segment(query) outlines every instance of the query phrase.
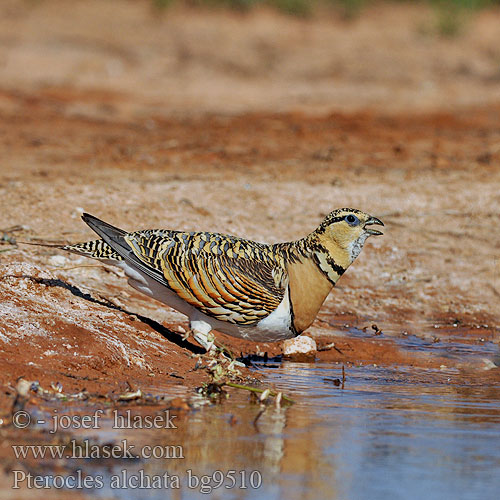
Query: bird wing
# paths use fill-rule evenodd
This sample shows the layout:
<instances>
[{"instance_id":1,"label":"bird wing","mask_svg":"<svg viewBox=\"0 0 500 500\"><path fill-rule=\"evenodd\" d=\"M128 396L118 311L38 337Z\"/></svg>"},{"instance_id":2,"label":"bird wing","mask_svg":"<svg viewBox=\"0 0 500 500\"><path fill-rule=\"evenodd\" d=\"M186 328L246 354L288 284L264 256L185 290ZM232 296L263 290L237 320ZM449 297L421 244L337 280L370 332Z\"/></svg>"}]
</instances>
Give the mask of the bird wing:
<instances>
[{"instance_id":1,"label":"bird wing","mask_svg":"<svg viewBox=\"0 0 500 500\"><path fill-rule=\"evenodd\" d=\"M85 213L84 219L104 240L113 250L139 270L167 287L188 303L204 313L219 320L241 325L252 326L275 310L282 301L287 285L285 267L282 257L269 246L234 237L211 233L195 232L191 233L165 230L150 230L125 233Z\"/></svg>"}]
</instances>

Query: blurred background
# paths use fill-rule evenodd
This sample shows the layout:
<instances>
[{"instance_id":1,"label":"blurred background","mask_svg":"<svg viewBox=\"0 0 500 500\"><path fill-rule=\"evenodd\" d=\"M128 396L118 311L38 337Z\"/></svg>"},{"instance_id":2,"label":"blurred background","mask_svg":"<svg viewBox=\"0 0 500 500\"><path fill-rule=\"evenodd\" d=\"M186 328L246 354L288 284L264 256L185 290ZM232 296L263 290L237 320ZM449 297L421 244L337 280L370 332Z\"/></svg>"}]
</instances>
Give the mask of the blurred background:
<instances>
[{"instance_id":1,"label":"blurred background","mask_svg":"<svg viewBox=\"0 0 500 500\"><path fill-rule=\"evenodd\" d=\"M84 114L181 113L305 110L309 112L324 112L329 110L378 109L386 111L440 109L473 104L485 104L500 99L500 26L498 0L432 0L419 2L354 0L114 0L105 1L4 0L0 6L0 85L5 90L38 90L55 101L70 102L73 110Z\"/></svg>"}]
</instances>

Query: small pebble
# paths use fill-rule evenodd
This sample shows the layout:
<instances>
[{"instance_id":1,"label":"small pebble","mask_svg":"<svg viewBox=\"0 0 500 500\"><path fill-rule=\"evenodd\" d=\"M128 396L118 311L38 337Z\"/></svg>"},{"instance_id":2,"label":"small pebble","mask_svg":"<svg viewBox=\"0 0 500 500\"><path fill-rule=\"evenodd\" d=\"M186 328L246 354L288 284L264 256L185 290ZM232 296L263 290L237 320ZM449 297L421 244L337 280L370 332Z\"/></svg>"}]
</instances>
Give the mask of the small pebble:
<instances>
[{"instance_id":1,"label":"small pebble","mask_svg":"<svg viewBox=\"0 0 500 500\"><path fill-rule=\"evenodd\" d=\"M312 338L305 336L300 336L295 338L286 340L284 341L282 346L283 352L283 356L288 359L295 361L313 361L317 352L317 347L316 343Z\"/></svg>"}]
</instances>

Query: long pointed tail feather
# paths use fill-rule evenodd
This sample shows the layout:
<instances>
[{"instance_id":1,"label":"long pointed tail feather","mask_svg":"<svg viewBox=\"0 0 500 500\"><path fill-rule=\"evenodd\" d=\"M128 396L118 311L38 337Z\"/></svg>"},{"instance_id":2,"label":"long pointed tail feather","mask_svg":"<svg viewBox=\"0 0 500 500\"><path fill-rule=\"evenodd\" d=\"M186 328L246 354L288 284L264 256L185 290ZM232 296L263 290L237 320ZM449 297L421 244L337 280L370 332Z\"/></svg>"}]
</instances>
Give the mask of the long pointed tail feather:
<instances>
[{"instance_id":1,"label":"long pointed tail feather","mask_svg":"<svg viewBox=\"0 0 500 500\"><path fill-rule=\"evenodd\" d=\"M104 240L99 239L72 245L67 245L59 247L63 250L100 260L111 261L115 260L120 261L124 259L109 245Z\"/></svg>"},{"instance_id":2,"label":"long pointed tail feather","mask_svg":"<svg viewBox=\"0 0 500 500\"><path fill-rule=\"evenodd\" d=\"M35 246L39 246L59 249L80 255L104 261L113 261L115 260L120 261L124 259L108 245L105 241L99 239L71 245L57 244L51 243L37 242L17 241L17 243Z\"/></svg>"}]
</instances>

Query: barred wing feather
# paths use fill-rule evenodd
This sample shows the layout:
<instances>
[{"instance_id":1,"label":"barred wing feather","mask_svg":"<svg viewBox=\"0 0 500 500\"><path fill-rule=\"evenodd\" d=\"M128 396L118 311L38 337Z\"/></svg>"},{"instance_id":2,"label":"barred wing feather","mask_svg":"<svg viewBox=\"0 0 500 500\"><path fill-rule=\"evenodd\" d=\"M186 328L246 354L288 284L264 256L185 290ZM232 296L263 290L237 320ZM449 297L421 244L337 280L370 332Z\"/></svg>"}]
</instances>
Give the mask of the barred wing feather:
<instances>
[{"instance_id":1,"label":"barred wing feather","mask_svg":"<svg viewBox=\"0 0 500 500\"><path fill-rule=\"evenodd\" d=\"M181 298L204 313L219 320L241 325L254 325L277 308L283 298L286 286L283 260L269 246L237 238L210 233L189 233L174 231L148 230L127 234L124 238L130 247L135 257L154 274Z\"/></svg>"}]
</instances>

